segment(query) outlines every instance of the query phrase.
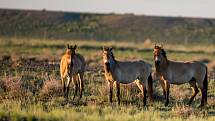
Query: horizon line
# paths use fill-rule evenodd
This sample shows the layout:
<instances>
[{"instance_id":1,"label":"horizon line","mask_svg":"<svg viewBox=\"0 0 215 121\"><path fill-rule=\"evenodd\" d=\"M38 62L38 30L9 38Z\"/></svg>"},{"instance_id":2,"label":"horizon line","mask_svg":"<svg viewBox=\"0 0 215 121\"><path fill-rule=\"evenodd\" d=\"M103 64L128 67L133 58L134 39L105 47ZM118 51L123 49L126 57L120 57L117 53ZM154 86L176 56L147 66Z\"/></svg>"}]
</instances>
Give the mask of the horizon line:
<instances>
[{"instance_id":1,"label":"horizon line","mask_svg":"<svg viewBox=\"0 0 215 121\"><path fill-rule=\"evenodd\" d=\"M5 7L3 8L1 7L0 9L5 10L12 10L27 11L41 11L56 12L74 13L90 14L106 14L106 15L110 14L115 15L113 14L118 15L127 15L131 14L129 15L140 16L144 16L159 17L165 17L180 18L187 18L202 19L215 19L215 17L206 17L194 16L190 16L174 15L166 15L150 14L140 14L129 12L131 13L127 12L123 12L125 13L119 12L97 12L81 11L77 11L61 10L57 10L42 8L44 9L36 9L20 8L11 8L7 7L9 8Z\"/></svg>"}]
</instances>

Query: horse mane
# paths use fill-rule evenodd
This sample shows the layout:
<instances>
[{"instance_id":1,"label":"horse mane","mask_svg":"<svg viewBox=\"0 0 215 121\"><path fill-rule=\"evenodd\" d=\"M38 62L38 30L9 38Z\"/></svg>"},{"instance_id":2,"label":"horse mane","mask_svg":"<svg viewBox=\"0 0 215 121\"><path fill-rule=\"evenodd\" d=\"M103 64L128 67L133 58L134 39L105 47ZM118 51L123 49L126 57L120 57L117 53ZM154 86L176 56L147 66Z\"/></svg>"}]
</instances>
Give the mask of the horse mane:
<instances>
[{"instance_id":1,"label":"horse mane","mask_svg":"<svg viewBox=\"0 0 215 121\"><path fill-rule=\"evenodd\" d=\"M167 66L169 62L168 61L166 53L164 49L159 47L155 49L160 49L161 53L161 56L162 54L165 59L166 61ZM156 75L161 73L161 70L159 69L161 69L159 65L155 64L156 69L155 67L156 71Z\"/></svg>"},{"instance_id":2,"label":"horse mane","mask_svg":"<svg viewBox=\"0 0 215 121\"><path fill-rule=\"evenodd\" d=\"M116 62L117 64L117 62L114 55L112 51L111 52L111 57L113 58L114 62Z\"/></svg>"},{"instance_id":3,"label":"horse mane","mask_svg":"<svg viewBox=\"0 0 215 121\"><path fill-rule=\"evenodd\" d=\"M161 53L167 60L167 56L166 53L164 49L161 49Z\"/></svg>"}]
</instances>

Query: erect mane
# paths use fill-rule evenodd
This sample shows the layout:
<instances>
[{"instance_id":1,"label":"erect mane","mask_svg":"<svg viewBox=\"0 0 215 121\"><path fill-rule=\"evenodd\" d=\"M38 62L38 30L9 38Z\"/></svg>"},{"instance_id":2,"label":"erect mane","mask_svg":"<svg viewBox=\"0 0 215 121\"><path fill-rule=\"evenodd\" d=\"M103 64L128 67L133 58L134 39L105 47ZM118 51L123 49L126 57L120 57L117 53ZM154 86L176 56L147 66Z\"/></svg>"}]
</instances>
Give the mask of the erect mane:
<instances>
[{"instance_id":1,"label":"erect mane","mask_svg":"<svg viewBox=\"0 0 215 121\"><path fill-rule=\"evenodd\" d=\"M167 60L167 56L166 53L164 49L161 49L161 53Z\"/></svg>"},{"instance_id":2,"label":"erect mane","mask_svg":"<svg viewBox=\"0 0 215 121\"><path fill-rule=\"evenodd\" d=\"M116 61L115 57L112 51L111 52L111 56L116 63Z\"/></svg>"}]
</instances>

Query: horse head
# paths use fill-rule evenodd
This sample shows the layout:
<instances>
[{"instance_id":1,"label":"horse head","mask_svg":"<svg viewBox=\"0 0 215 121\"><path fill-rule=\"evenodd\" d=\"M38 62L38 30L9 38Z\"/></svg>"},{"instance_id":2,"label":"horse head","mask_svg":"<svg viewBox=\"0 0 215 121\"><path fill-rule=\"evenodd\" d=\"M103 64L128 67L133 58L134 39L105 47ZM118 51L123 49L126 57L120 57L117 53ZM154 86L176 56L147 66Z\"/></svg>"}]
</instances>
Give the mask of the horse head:
<instances>
[{"instance_id":1,"label":"horse head","mask_svg":"<svg viewBox=\"0 0 215 121\"><path fill-rule=\"evenodd\" d=\"M108 65L113 66L115 63L115 59L112 51L112 47L103 47L103 60L104 64L110 64Z\"/></svg>"},{"instance_id":2,"label":"horse head","mask_svg":"<svg viewBox=\"0 0 215 121\"><path fill-rule=\"evenodd\" d=\"M68 66L69 73L72 73L72 69L74 61L73 63L73 60L74 56L76 53L77 45L72 46L72 45L67 44L67 47L66 54L70 55L67 57L69 57L67 62L68 62L69 65Z\"/></svg>"},{"instance_id":3,"label":"horse head","mask_svg":"<svg viewBox=\"0 0 215 121\"><path fill-rule=\"evenodd\" d=\"M156 65L158 65L164 61L165 60L167 60L167 58L165 50L164 50L162 45L160 46L159 46L155 44L153 52L154 56L154 61Z\"/></svg>"}]
</instances>

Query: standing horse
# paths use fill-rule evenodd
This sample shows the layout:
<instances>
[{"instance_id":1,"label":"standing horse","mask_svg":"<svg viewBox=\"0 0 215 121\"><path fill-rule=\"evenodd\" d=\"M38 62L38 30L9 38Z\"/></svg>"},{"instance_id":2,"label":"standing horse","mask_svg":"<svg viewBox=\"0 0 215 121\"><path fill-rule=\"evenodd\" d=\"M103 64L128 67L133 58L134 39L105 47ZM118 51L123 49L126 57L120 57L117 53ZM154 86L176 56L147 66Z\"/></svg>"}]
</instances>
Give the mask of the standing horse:
<instances>
[{"instance_id":1,"label":"standing horse","mask_svg":"<svg viewBox=\"0 0 215 121\"><path fill-rule=\"evenodd\" d=\"M167 59L166 53L162 47L154 45L154 59L156 71L156 73L160 79L160 82L163 89L163 93L166 99L165 106L167 106L169 102L169 92L170 84L175 84L179 85L180 84L189 83L193 91L193 93L189 101L188 105L190 105L195 97L199 91L196 84L197 83L199 88L201 89L202 96L201 105L199 106L205 106L203 105L207 104L207 91L208 87L207 72L207 67L203 64L197 61L187 62L179 62L171 61Z\"/></svg>"},{"instance_id":2,"label":"standing horse","mask_svg":"<svg viewBox=\"0 0 215 121\"><path fill-rule=\"evenodd\" d=\"M72 83L74 86L75 90L73 100L74 100L77 93L79 90L79 94L80 98L82 98L82 94L84 89L83 77L85 68L85 60L83 56L77 53L76 54L76 50L77 46L71 46L67 45L67 49L65 54L63 56L61 60L60 67L61 80L63 88L63 93L64 97L68 99L69 89L70 83L72 79Z\"/></svg>"},{"instance_id":3,"label":"standing horse","mask_svg":"<svg viewBox=\"0 0 215 121\"><path fill-rule=\"evenodd\" d=\"M117 93L118 103L120 106L120 83L124 84L128 84L134 82L136 82L137 85L139 89L140 89L143 96L143 101L144 107L146 104L146 94L147 92L146 87L146 83L148 79L148 86L149 96L152 101L152 85L151 68L150 64L147 63L143 61L135 61L131 62L127 61L126 62L118 61L115 59L112 51L112 48L104 48L103 46L103 59L105 74L105 80L108 82L109 86L110 93L109 97L109 101L112 103L113 84L114 83L116 83Z\"/></svg>"}]
</instances>

